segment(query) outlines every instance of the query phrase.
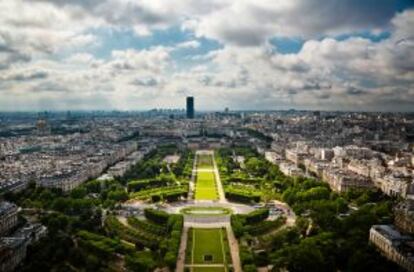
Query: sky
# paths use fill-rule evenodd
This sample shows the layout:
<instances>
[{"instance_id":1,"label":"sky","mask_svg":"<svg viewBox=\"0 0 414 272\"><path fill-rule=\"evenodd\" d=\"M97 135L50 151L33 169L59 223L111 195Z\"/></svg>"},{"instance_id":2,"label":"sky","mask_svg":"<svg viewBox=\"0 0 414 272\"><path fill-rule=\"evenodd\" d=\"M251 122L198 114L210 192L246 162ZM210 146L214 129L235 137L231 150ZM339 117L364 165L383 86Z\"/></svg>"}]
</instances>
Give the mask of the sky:
<instances>
[{"instance_id":1,"label":"sky","mask_svg":"<svg viewBox=\"0 0 414 272\"><path fill-rule=\"evenodd\" d=\"M414 0L156 0L0 0L0 111L87 110L146 110L154 108L185 108L185 96L194 96L196 110L223 110L226 106L232 110L284 110L289 109L361 111L414 111Z\"/></svg>"}]
</instances>

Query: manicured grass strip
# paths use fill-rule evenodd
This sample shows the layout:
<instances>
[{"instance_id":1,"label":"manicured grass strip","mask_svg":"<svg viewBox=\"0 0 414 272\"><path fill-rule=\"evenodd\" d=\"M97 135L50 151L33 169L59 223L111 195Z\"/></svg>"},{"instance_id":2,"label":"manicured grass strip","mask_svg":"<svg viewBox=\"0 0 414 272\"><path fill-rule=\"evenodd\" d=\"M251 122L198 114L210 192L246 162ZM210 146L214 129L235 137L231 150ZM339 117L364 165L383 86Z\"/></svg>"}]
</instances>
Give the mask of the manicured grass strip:
<instances>
[{"instance_id":1,"label":"manicured grass strip","mask_svg":"<svg viewBox=\"0 0 414 272\"><path fill-rule=\"evenodd\" d=\"M130 198L133 199L147 199L156 197L160 199L163 198L168 198L168 196L173 195L180 195L184 196L187 194L188 190L188 186L186 185L182 185L178 186L172 186L160 188L155 188L142 190L137 192L130 193Z\"/></svg>"},{"instance_id":2,"label":"manicured grass strip","mask_svg":"<svg viewBox=\"0 0 414 272\"><path fill-rule=\"evenodd\" d=\"M191 264L195 263L194 262L195 244L196 243L195 236L196 238L195 234L195 230L193 227L192 232L192 247L191 251L192 249L191 254Z\"/></svg>"},{"instance_id":3,"label":"manicured grass strip","mask_svg":"<svg viewBox=\"0 0 414 272\"><path fill-rule=\"evenodd\" d=\"M201 229L193 228L193 264L221 264L225 263L224 257L222 237L222 229ZM204 257L208 255L212 257L211 261L206 261Z\"/></svg>"},{"instance_id":4,"label":"manicured grass strip","mask_svg":"<svg viewBox=\"0 0 414 272\"><path fill-rule=\"evenodd\" d=\"M214 172L206 172L198 171L197 175L196 186L195 199L198 200L217 200L218 198L218 190L217 192L215 177Z\"/></svg>"},{"instance_id":5,"label":"manicured grass strip","mask_svg":"<svg viewBox=\"0 0 414 272\"><path fill-rule=\"evenodd\" d=\"M225 268L223 267L194 267L192 271L195 272L225 272Z\"/></svg>"},{"instance_id":6,"label":"manicured grass strip","mask_svg":"<svg viewBox=\"0 0 414 272\"><path fill-rule=\"evenodd\" d=\"M222 257L224 261L225 264L226 262L226 255L225 255L226 253L223 236L223 230L220 230L220 240L222 255Z\"/></svg>"},{"instance_id":7,"label":"manicured grass strip","mask_svg":"<svg viewBox=\"0 0 414 272\"><path fill-rule=\"evenodd\" d=\"M199 207L196 206L192 207L187 207L179 211L183 214L195 216L207 216L211 215L214 216L218 216L223 215L223 216L227 215L232 214L232 210L228 208L218 207Z\"/></svg>"}]
</instances>

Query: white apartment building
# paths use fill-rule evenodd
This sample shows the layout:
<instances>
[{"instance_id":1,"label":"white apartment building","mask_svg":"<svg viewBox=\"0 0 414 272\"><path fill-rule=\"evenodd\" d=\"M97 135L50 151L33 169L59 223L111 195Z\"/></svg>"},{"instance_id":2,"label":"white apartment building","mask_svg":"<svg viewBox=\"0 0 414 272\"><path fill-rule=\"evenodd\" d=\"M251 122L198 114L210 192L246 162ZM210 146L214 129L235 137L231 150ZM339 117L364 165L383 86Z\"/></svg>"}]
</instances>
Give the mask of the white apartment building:
<instances>
[{"instance_id":1,"label":"white apartment building","mask_svg":"<svg viewBox=\"0 0 414 272\"><path fill-rule=\"evenodd\" d=\"M373 225L370 230L369 240L372 244L376 246L379 251L387 258L402 267L406 270L412 272L414 271L414 240L410 237L401 235L394 227L393 225Z\"/></svg>"},{"instance_id":2,"label":"white apartment building","mask_svg":"<svg viewBox=\"0 0 414 272\"><path fill-rule=\"evenodd\" d=\"M328 183L333 191L340 192L345 192L351 189L373 189L374 185L368 178L361 176L350 171L338 168L328 168L323 171L323 180Z\"/></svg>"},{"instance_id":3,"label":"white apartment building","mask_svg":"<svg viewBox=\"0 0 414 272\"><path fill-rule=\"evenodd\" d=\"M381 189L381 191L390 196L400 196L404 198L406 198L408 192L411 191L411 187L414 186L412 180L412 179L404 177L397 175L394 173L386 175L385 176L374 179L374 181L377 187Z\"/></svg>"},{"instance_id":4,"label":"white apartment building","mask_svg":"<svg viewBox=\"0 0 414 272\"><path fill-rule=\"evenodd\" d=\"M303 176L304 174L304 172L299 168L295 165L289 162L283 162L279 164L279 168L282 173L289 176Z\"/></svg>"},{"instance_id":5,"label":"white apartment building","mask_svg":"<svg viewBox=\"0 0 414 272\"><path fill-rule=\"evenodd\" d=\"M282 156L281 156L277 153L273 151L266 151L265 154L265 159L270 162L274 164L278 164L281 160L283 160Z\"/></svg>"},{"instance_id":6,"label":"white apartment building","mask_svg":"<svg viewBox=\"0 0 414 272\"><path fill-rule=\"evenodd\" d=\"M296 149L286 149L285 152L286 159L292 162L296 165L298 165L304 162L304 160L308 155L309 154L304 151L303 151Z\"/></svg>"}]
</instances>

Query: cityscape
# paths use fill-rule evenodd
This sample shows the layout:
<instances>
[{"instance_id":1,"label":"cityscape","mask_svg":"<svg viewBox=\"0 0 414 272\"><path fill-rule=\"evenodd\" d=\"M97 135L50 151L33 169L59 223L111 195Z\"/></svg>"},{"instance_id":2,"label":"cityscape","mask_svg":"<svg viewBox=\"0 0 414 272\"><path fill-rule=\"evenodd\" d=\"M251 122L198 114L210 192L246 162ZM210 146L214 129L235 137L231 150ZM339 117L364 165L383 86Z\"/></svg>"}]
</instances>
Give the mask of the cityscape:
<instances>
[{"instance_id":1,"label":"cityscape","mask_svg":"<svg viewBox=\"0 0 414 272\"><path fill-rule=\"evenodd\" d=\"M188 0L161 1L101 0L70 1L50 0L0 0L0 272L323 272L414 272L414 3L409 0L388 1L316 0L269 1L233 0L214 1Z\"/></svg>"},{"instance_id":2,"label":"cityscape","mask_svg":"<svg viewBox=\"0 0 414 272\"><path fill-rule=\"evenodd\" d=\"M186 97L186 110L155 110L143 112L54 112L1 114L1 191L4 199L1 203L1 271L64 271L68 270L137 271L169 270L176 271L276 271L283 269L294 271L327 271L342 269L349 271L413 271L414 197L413 168L414 115L398 113L365 113L308 111L240 112L227 109L219 112L197 112L195 97Z\"/></svg>"}]
</instances>

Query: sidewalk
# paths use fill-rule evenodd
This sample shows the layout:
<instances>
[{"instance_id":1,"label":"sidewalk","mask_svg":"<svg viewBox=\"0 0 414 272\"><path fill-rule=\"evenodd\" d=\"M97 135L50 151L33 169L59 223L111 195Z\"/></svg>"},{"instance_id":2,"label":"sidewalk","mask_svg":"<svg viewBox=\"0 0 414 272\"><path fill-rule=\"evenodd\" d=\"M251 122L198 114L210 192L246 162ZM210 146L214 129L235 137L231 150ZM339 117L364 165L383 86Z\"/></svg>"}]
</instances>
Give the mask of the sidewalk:
<instances>
[{"instance_id":1,"label":"sidewalk","mask_svg":"<svg viewBox=\"0 0 414 272\"><path fill-rule=\"evenodd\" d=\"M186 249L187 245L188 233L189 228L187 226L183 226L183 230L182 232L180 246L178 255L177 260L176 272L184 272L185 265Z\"/></svg>"}]
</instances>

